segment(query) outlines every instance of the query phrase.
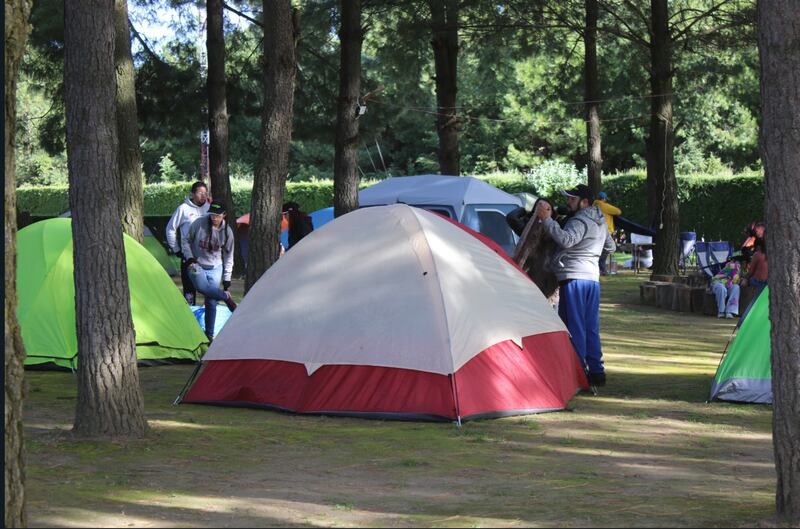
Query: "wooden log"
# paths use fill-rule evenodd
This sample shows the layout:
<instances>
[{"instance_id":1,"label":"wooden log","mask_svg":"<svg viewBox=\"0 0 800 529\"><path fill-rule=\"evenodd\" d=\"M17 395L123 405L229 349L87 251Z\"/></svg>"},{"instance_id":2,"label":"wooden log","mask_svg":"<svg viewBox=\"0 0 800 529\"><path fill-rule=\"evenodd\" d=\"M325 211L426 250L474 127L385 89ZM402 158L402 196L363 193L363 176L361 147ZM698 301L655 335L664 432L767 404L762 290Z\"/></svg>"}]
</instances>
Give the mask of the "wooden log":
<instances>
[{"instance_id":1,"label":"wooden log","mask_svg":"<svg viewBox=\"0 0 800 529\"><path fill-rule=\"evenodd\" d=\"M657 288L655 284L642 283L640 286L640 301L644 304L651 305L655 305L656 299L656 292Z\"/></svg>"},{"instance_id":2,"label":"wooden log","mask_svg":"<svg viewBox=\"0 0 800 529\"><path fill-rule=\"evenodd\" d=\"M656 286L656 306L660 308L671 309L672 305L673 292L673 285L670 283L663 283Z\"/></svg>"},{"instance_id":3,"label":"wooden log","mask_svg":"<svg viewBox=\"0 0 800 529\"><path fill-rule=\"evenodd\" d=\"M691 287L691 298L692 312L699 314L704 314L704 299L706 291L705 287L699 286L701 287Z\"/></svg>"},{"instance_id":4,"label":"wooden log","mask_svg":"<svg viewBox=\"0 0 800 529\"><path fill-rule=\"evenodd\" d=\"M673 304L673 309L682 312L692 312L692 289L684 284L675 289Z\"/></svg>"},{"instance_id":5,"label":"wooden log","mask_svg":"<svg viewBox=\"0 0 800 529\"><path fill-rule=\"evenodd\" d=\"M708 315L717 316L717 307L716 298L713 292L708 291L704 291L703 306L703 314Z\"/></svg>"}]
</instances>

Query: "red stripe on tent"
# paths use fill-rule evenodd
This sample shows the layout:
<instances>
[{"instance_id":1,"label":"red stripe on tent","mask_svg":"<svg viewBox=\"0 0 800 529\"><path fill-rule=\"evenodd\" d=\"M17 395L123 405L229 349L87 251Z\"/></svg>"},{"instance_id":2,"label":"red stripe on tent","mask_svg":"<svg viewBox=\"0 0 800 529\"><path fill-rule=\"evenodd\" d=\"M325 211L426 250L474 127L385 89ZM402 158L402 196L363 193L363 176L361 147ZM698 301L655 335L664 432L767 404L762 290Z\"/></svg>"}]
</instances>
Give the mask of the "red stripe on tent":
<instances>
[{"instance_id":1,"label":"red stripe on tent","mask_svg":"<svg viewBox=\"0 0 800 529\"><path fill-rule=\"evenodd\" d=\"M456 419L449 376L406 369L369 366L335 365L322 366L309 377L303 364L273 360L225 360L208 362L183 401L198 403L232 403L271 406L301 413L318 413L322 412L430 415ZM509 340L490 347L472 359L455 374L461 417L524 410L562 409L580 386L589 389L566 331L524 337L522 350Z\"/></svg>"},{"instance_id":2,"label":"red stripe on tent","mask_svg":"<svg viewBox=\"0 0 800 529\"><path fill-rule=\"evenodd\" d=\"M560 331L524 337L522 350L513 341L506 341L492 346L466 363L455 375L460 412L465 417L509 410L540 410L564 408L579 387L588 389L586 378L566 332Z\"/></svg>"}]
</instances>

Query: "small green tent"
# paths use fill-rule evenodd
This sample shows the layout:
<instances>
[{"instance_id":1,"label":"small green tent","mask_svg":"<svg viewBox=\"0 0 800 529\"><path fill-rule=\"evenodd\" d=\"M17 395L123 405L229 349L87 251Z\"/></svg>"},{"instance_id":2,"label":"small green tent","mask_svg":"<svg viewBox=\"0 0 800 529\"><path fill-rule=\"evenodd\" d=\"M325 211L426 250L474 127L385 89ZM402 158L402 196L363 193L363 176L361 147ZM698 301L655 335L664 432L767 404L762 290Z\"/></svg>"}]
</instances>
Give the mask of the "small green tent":
<instances>
[{"instance_id":1,"label":"small green tent","mask_svg":"<svg viewBox=\"0 0 800 529\"><path fill-rule=\"evenodd\" d=\"M711 392L711 400L719 400L771 404L772 399L770 323L769 318L769 297L768 287L765 287L749 308L715 375Z\"/></svg>"},{"instance_id":2,"label":"small green tent","mask_svg":"<svg viewBox=\"0 0 800 529\"><path fill-rule=\"evenodd\" d=\"M53 364L65 368L75 368L77 359L77 349L71 218L56 218L35 223L18 232L18 244L17 282L19 299L17 312L26 351L25 365ZM207 346L207 339L198 325L191 310L170 277L152 255L132 238L125 235L124 240L132 317L136 335L137 357L140 363L157 363L161 361L196 360Z\"/></svg>"}]
</instances>

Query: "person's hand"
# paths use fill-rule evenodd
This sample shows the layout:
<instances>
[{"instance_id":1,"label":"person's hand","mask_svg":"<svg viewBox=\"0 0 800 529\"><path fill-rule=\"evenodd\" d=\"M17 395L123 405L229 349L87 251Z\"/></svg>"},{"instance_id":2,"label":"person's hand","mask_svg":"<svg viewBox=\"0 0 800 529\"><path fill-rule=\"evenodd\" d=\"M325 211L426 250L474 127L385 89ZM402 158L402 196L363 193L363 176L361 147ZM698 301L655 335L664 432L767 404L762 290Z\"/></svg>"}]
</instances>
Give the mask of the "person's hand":
<instances>
[{"instance_id":1,"label":"person's hand","mask_svg":"<svg viewBox=\"0 0 800 529\"><path fill-rule=\"evenodd\" d=\"M544 220L552 216L552 207L546 201L542 201L536 206L535 216L540 220Z\"/></svg>"},{"instance_id":2,"label":"person's hand","mask_svg":"<svg viewBox=\"0 0 800 529\"><path fill-rule=\"evenodd\" d=\"M186 266L189 267L193 265L197 264L197 263L196 259L192 257L186 260Z\"/></svg>"},{"instance_id":3,"label":"person's hand","mask_svg":"<svg viewBox=\"0 0 800 529\"><path fill-rule=\"evenodd\" d=\"M223 290L228 291L231 285L231 281L224 280L222 284L223 284Z\"/></svg>"}]
</instances>

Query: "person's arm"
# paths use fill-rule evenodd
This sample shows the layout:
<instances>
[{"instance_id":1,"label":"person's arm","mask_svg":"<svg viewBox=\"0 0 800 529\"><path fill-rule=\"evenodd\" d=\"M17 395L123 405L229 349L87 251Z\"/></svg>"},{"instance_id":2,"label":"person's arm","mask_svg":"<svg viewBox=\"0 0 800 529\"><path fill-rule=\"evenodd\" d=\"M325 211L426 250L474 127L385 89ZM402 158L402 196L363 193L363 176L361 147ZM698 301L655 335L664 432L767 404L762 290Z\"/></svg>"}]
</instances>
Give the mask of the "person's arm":
<instances>
[{"instance_id":1,"label":"person's arm","mask_svg":"<svg viewBox=\"0 0 800 529\"><path fill-rule=\"evenodd\" d=\"M234 260L234 236L230 226L226 224L226 241L225 246L223 249L223 281L228 285L230 285Z\"/></svg>"},{"instance_id":2,"label":"person's arm","mask_svg":"<svg viewBox=\"0 0 800 529\"><path fill-rule=\"evenodd\" d=\"M585 223L579 220L567 223L562 230L558 223L551 218L546 218L542 221L545 229L554 241L562 248L570 248L582 240L586 236L587 227Z\"/></svg>"},{"instance_id":3,"label":"person's arm","mask_svg":"<svg viewBox=\"0 0 800 529\"><path fill-rule=\"evenodd\" d=\"M606 238L603 250L608 253L612 253L616 251L616 244L612 237L610 233L606 229Z\"/></svg>"},{"instance_id":4,"label":"person's arm","mask_svg":"<svg viewBox=\"0 0 800 529\"><path fill-rule=\"evenodd\" d=\"M166 227L166 237L168 248L176 254L181 252L181 247L178 243L176 235L179 223L182 219L182 210L179 206L175 211L169 220Z\"/></svg>"},{"instance_id":5,"label":"person's arm","mask_svg":"<svg viewBox=\"0 0 800 529\"><path fill-rule=\"evenodd\" d=\"M181 248L183 253L184 259L189 260L196 260L193 254L191 246L196 236L199 226L198 222L205 217L200 217L192 223L186 237L181 239Z\"/></svg>"},{"instance_id":6,"label":"person's arm","mask_svg":"<svg viewBox=\"0 0 800 529\"><path fill-rule=\"evenodd\" d=\"M621 215L621 209L606 202L599 202L599 205L603 213L613 216Z\"/></svg>"}]
</instances>

